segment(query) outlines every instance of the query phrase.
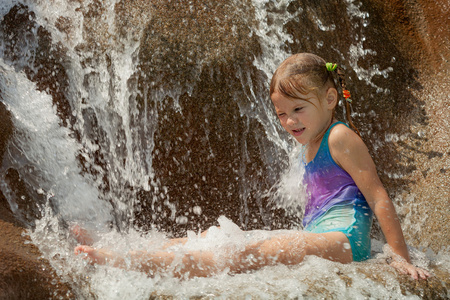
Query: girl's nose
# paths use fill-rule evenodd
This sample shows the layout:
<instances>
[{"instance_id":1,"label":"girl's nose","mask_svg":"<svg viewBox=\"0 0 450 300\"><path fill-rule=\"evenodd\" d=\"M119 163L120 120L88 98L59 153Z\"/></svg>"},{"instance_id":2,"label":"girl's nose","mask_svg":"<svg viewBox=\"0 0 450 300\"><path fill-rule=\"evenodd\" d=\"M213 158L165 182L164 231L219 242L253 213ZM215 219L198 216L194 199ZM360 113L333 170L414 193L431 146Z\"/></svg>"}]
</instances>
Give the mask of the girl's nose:
<instances>
[{"instance_id":1,"label":"girl's nose","mask_svg":"<svg viewBox=\"0 0 450 300\"><path fill-rule=\"evenodd\" d=\"M287 122L288 125L295 125L299 122L298 121L297 119L292 117L288 117Z\"/></svg>"}]
</instances>

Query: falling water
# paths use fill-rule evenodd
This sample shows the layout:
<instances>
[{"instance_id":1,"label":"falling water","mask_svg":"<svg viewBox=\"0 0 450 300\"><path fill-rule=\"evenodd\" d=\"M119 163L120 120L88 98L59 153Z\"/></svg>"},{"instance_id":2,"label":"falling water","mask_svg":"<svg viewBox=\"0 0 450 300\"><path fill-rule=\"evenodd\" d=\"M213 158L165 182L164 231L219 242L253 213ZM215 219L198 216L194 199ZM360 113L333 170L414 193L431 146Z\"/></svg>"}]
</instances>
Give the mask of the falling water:
<instances>
[{"instance_id":1,"label":"falling water","mask_svg":"<svg viewBox=\"0 0 450 300\"><path fill-rule=\"evenodd\" d=\"M258 40L259 52L252 55L251 66L237 65L235 75L242 91L235 94L236 116L243 125L242 133L236 133L237 154L244 163L230 167L236 182L230 187L240 207L234 222L225 217L212 220L205 211L207 205L201 202L192 204L184 211L170 193L171 186L165 185L157 175L155 160L168 159L181 170L187 166L181 160L189 160L190 150L181 157L164 158L156 142L163 122L177 122L172 116L186 116L191 113L183 102L183 96L195 94L203 69L207 69L209 57L198 54L186 58L189 76L187 80L144 73L153 68L142 61L144 23L129 21L138 19L142 22L155 18L151 3L128 12L128 25L114 10L123 3L117 0L104 1L100 11L95 11L96 1L46 1L8 0L0 5L0 15L4 18L14 6L25 16L23 36L14 36L4 27L0 34L0 82L1 100L11 114L15 132L7 147L1 167L0 187L15 215L28 225L31 239L51 263L61 280L69 283L78 297L89 299L147 299L152 295L165 295L180 298L198 297L213 298L301 298L315 289L334 298L406 298L394 271L385 271L380 282L365 275L383 265L383 240L373 239L373 252L376 258L370 263L339 264L310 256L301 265L293 267L279 266L265 268L254 273L234 275L220 274L210 278L198 278L186 280L157 276L150 278L141 273L104 266L90 266L72 253L76 243L69 233L70 224L80 224L96 234L96 246L110 248L124 253L132 249L156 249L165 241L166 233L177 234L160 224L164 218L182 227L195 219L201 223L196 229L218 224L205 239L198 239L197 232L187 229L189 240L186 247L214 248L224 244L238 246L248 238L235 223L250 228L276 228L277 219L265 205L284 210L290 223L284 227L296 228L305 197L300 181L302 170L297 158L301 149L289 140L278 124L267 96L268 80L278 64L292 53L287 44L296 43L293 36L283 29L287 24L302 17L306 10L312 12L314 22L321 31L335 31L335 26L315 15L312 7L289 10L292 1L253 0L244 4L236 2L235 14L243 19L251 11L247 37ZM375 75L388 76L392 67L364 69L357 62L366 55L376 55L376 50L363 49L364 33L363 28L370 25L368 15L353 1L345 1L348 17L359 29L357 39L347 48L349 65L360 79L381 93L390 92L372 81ZM64 79L50 72L63 92L60 101L50 89L39 85L42 28L48 32L54 51L64 57L54 65L65 69ZM213 95L204 106L204 120L197 120L205 130L204 147L219 133L213 132L216 113L207 110L216 101ZM412 248L414 262L425 267L432 259L448 269L449 259L447 254L426 254ZM258 161L266 167L261 174L246 178L252 158L253 141L258 145ZM199 176L196 189L203 200L214 187L208 186L206 173ZM11 183L15 175L24 182L26 194L21 194ZM186 133L184 139L192 138L183 120L171 128L182 127ZM260 238L269 234L255 230L253 238ZM265 186L255 183L259 177L266 179ZM324 41L312 42L314 47L322 48ZM25 199L34 203L24 209ZM346 56L339 49L334 50L341 56ZM211 148L210 156L219 156ZM154 52L152 58L164 54ZM133 13L142 15L133 19ZM260 221L253 217L260 214ZM138 216L147 213L148 218Z\"/></svg>"}]
</instances>

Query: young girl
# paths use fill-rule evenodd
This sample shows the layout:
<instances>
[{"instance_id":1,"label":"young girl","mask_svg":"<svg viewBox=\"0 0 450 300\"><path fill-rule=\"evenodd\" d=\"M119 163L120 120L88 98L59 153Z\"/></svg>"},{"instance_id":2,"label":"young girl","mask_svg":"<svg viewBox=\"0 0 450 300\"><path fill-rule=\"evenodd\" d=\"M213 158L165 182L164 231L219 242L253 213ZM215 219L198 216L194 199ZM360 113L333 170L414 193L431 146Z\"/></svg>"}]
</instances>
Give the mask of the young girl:
<instances>
[{"instance_id":1,"label":"young girl","mask_svg":"<svg viewBox=\"0 0 450 300\"><path fill-rule=\"evenodd\" d=\"M291 265L300 263L306 255L314 255L337 262L348 263L355 261L363 261L370 258L370 232L373 213L376 216L393 255L391 265L402 273L411 275L415 279L431 276L428 272L412 265L395 209L377 174L375 166L365 145L350 118L349 102L350 94L346 89L342 71L333 64L327 63L321 58L312 54L302 53L291 56L282 63L273 76L270 87L270 95L277 114L283 128L305 147L304 155L301 159L305 167L304 181L309 197L305 210L303 223L305 231L279 231L269 238L251 243L224 256L218 257L211 251L188 251L183 254L170 250L171 245L187 243L185 238L171 240L161 251L151 252L143 251L131 252L124 256L102 249L97 249L84 245L75 248L75 254L84 253L92 263L104 264L108 263L114 266L143 271L152 274L156 272L170 272L176 276L207 276L226 270L233 272L241 272L279 263ZM348 121L355 131L335 119L335 109L339 98L333 75L337 72L346 102Z\"/></svg>"}]
</instances>

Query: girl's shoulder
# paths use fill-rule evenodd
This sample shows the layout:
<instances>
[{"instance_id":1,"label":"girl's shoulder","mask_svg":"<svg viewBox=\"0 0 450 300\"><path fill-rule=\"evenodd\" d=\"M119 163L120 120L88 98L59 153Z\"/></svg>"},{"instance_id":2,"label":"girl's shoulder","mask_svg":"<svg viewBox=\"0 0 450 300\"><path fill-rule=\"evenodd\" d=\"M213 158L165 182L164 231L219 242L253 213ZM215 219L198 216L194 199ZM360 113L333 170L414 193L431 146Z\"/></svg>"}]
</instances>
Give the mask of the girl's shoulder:
<instances>
[{"instance_id":1,"label":"girl's shoulder","mask_svg":"<svg viewBox=\"0 0 450 300\"><path fill-rule=\"evenodd\" d=\"M329 135L328 142L330 150L330 153L333 158L339 165L339 161L342 156L347 156L351 153L355 154L361 151L367 152L367 148L365 144L359 135L351 129L344 124L336 124L332 129Z\"/></svg>"},{"instance_id":2,"label":"girl's shoulder","mask_svg":"<svg viewBox=\"0 0 450 300\"><path fill-rule=\"evenodd\" d=\"M332 145L344 145L348 143L355 142L363 142L360 136L346 125L341 122L332 127L328 138L329 143L330 147Z\"/></svg>"}]
</instances>

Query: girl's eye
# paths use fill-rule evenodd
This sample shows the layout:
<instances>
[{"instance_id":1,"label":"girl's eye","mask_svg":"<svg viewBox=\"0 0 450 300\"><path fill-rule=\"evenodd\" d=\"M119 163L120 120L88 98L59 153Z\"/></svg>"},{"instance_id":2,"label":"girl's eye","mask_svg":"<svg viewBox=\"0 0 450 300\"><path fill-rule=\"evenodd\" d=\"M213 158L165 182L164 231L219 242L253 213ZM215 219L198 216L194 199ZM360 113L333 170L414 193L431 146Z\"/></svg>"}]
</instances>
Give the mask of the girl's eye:
<instances>
[{"instance_id":1,"label":"girl's eye","mask_svg":"<svg viewBox=\"0 0 450 300\"><path fill-rule=\"evenodd\" d=\"M284 113L280 113L279 112L278 117L282 117L286 114Z\"/></svg>"},{"instance_id":2,"label":"girl's eye","mask_svg":"<svg viewBox=\"0 0 450 300\"><path fill-rule=\"evenodd\" d=\"M295 111L300 111L304 108L302 107L297 107L299 108L295 108Z\"/></svg>"}]
</instances>

